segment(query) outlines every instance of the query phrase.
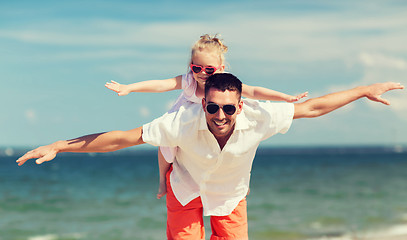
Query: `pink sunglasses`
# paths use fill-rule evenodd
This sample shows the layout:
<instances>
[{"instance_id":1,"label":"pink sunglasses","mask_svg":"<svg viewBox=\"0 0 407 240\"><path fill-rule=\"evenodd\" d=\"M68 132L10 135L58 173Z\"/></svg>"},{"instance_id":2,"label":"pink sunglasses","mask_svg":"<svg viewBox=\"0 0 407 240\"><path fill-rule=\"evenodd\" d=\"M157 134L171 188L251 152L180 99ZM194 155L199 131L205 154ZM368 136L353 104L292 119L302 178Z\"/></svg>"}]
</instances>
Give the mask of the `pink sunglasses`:
<instances>
[{"instance_id":1,"label":"pink sunglasses","mask_svg":"<svg viewBox=\"0 0 407 240\"><path fill-rule=\"evenodd\" d=\"M199 65L191 64L190 67L193 72L197 74L203 71L207 74L210 75L214 74L220 67L220 65L218 68L214 67L204 67Z\"/></svg>"}]
</instances>

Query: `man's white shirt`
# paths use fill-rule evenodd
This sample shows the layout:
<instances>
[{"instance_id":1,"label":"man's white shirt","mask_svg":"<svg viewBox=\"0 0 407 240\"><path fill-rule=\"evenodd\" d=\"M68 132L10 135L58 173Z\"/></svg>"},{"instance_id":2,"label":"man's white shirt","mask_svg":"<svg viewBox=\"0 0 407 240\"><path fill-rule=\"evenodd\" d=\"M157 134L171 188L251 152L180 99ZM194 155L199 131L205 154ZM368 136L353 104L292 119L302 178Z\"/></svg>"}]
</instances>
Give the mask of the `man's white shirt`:
<instances>
[{"instance_id":1,"label":"man's white shirt","mask_svg":"<svg viewBox=\"0 0 407 240\"><path fill-rule=\"evenodd\" d=\"M175 159L173 163L173 170L170 176L170 183L177 200L184 206L197 197L201 197L205 215L223 216L229 215L246 195L249 189L250 175L253 160L257 149L260 142L278 133L286 133L291 125L294 113L294 105L290 103L282 103L266 102L244 99L243 111L237 116L234 131L222 151L215 138L208 128L204 112L201 104L187 102L176 112L168 113L143 126L143 141L156 146L163 146L178 147Z\"/></svg>"}]
</instances>

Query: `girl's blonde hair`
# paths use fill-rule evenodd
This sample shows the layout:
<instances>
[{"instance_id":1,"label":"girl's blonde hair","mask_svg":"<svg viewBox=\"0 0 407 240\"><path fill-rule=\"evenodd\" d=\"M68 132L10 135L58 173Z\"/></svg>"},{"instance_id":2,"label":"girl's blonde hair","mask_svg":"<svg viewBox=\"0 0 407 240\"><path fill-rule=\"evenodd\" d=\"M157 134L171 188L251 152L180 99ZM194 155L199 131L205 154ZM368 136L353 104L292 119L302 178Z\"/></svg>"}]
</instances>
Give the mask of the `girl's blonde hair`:
<instances>
[{"instance_id":1,"label":"girl's blonde hair","mask_svg":"<svg viewBox=\"0 0 407 240\"><path fill-rule=\"evenodd\" d=\"M207 34L206 34L199 37L201 38L197 41L195 43L192 47L191 54L191 62L189 63L192 63L192 58L197 51L207 50L214 51L219 55L220 61L221 64L225 64L225 58L224 54L228 51L228 47L224 44L222 39L220 39L218 34L211 36Z\"/></svg>"}]
</instances>

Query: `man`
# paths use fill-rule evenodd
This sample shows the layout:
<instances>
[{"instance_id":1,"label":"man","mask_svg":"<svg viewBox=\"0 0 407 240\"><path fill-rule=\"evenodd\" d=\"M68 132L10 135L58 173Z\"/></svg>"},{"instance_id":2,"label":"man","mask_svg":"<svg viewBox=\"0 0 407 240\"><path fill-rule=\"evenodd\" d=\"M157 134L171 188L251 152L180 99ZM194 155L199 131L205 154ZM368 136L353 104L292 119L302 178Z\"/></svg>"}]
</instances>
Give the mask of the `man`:
<instances>
[{"instance_id":1,"label":"man","mask_svg":"<svg viewBox=\"0 0 407 240\"><path fill-rule=\"evenodd\" d=\"M202 214L211 216L212 239L248 239L246 201L245 197L249 188L250 172L257 147L261 141L277 133L285 133L289 128L293 119L317 117L330 112L364 96L373 101L389 104L387 100L381 98L382 93L395 89L404 89L402 85L395 83L380 83L331 94L301 103L274 103L249 100L241 100L241 83L233 74L223 73L213 75L207 80L205 88L205 97L200 104L187 103L176 112L167 114L141 127L127 131L115 131L89 135L66 141L58 141L52 144L40 147L27 153L16 161L21 165L29 159L36 158L38 164L51 160L60 152L107 152L145 143L163 146L175 146L179 148L171 172L167 174L167 239L204 239L204 231Z\"/></svg>"}]
</instances>

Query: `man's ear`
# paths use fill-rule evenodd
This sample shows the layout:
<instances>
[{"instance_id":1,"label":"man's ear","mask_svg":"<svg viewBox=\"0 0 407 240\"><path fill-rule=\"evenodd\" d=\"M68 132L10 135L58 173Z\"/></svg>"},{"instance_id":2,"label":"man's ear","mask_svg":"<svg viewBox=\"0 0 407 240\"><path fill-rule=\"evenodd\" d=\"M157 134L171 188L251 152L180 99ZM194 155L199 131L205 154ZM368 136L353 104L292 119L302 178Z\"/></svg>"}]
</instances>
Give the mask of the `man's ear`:
<instances>
[{"instance_id":1,"label":"man's ear","mask_svg":"<svg viewBox=\"0 0 407 240\"><path fill-rule=\"evenodd\" d=\"M238 105L237 114L240 114L242 110L243 106L243 102L241 99Z\"/></svg>"},{"instance_id":2,"label":"man's ear","mask_svg":"<svg viewBox=\"0 0 407 240\"><path fill-rule=\"evenodd\" d=\"M205 109L206 103L206 99L204 98L202 98L202 107L204 111L205 113L206 111L206 107Z\"/></svg>"}]
</instances>

